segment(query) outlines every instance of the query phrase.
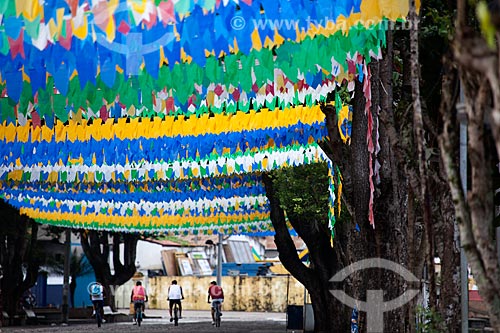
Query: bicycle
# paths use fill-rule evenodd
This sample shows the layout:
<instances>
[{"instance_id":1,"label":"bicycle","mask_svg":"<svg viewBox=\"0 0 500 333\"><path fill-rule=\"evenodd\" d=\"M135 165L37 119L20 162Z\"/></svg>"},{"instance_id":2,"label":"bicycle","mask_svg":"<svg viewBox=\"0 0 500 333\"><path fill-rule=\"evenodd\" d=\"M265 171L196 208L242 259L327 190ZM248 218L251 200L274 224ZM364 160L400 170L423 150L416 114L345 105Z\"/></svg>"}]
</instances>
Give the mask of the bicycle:
<instances>
[{"instance_id":1,"label":"bicycle","mask_svg":"<svg viewBox=\"0 0 500 333\"><path fill-rule=\"evenodd\" d=\"M173 310L173 316L174 326L178 326L178 322L179 318L178 314L179 312L179 307L178 303L174 303Z\"/></svg>"},{"instance_id":2,"label":"bicycle","mask_svg":"<svg viewBox=\"0 0 500 333\"><path fill-rule=\"evenodd\" d=\"M102 285L98 282L92 282L87 286L87 290L90 296L90 298L94 307L94 312L96 319L97 324L99 329L104 321L103 319L104 293L104 289Z\"/></svg>"},{"instance_id":3,"label":"bicycle","mask_svg":"<svg viewBox=\"0 0 500 333\"><path fill-rule=\"evenodd\" d=\"M94 308L96 320L98 328L100 328L103 322L102 315L103 302L101 301L94 301Z\"/></svg>"},{"instance_id":4,"label":"bicycle","mask_svg":"<svg viewBox=\"0 0 500 333\"><path fill-rule=\"evenodd\" d=\"M140 326L143 319L143 315L142 308L144 303L140 301L135 301L134 303L135 317L137 325Z\"/></svg>"},{"instance_id":5,"label":"bicycle","mask_svg":"<svg viewBox=\"0 0 500 333\"><path fill-rule=\"evenodd\" d=\"M215 307L215 327L220 327L222 313L221 310L221 302L219 301L215 301L217 302L214 302L216 306Z\"/></svg>"}]
</instances>

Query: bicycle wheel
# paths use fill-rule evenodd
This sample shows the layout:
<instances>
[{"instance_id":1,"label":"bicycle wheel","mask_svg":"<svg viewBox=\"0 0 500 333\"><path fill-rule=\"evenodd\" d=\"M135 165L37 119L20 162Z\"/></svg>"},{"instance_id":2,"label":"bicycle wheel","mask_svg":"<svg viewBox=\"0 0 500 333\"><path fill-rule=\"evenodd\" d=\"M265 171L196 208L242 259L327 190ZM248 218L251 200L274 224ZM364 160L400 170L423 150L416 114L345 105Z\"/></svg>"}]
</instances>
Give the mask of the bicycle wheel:
<instances>
[{"instance_id":1,"label":"bicycle wheel","mask_svg":"<svg viewBox=\"0 0 500 333\"><path fill-rule=\"evenodd\" d=\"M97 306L95 310L95 314L97 323L97 326L100 328L102 324L101 311L100 306Z\"/></svg>"},{"instance_id":2,"label":"bicycle wheel","mask_svg":"<svg viewBox=\"0 0 500 333\"><path fill-rule=\"evenodd\" d=\"M220 309L217 305L216 312L215 325L216 327L220 327L221 321L221 314Z\"/></svg>"},{"instance_id":3,"label":"bicycle wheel","mask_svg":"<svg viewBox=\"0 0 500 333\"><path fill-rule=\"evenodd\" d=\"M178 314L178 306L176 303L174 306L174 326L178 326L178 319L179 321Z\"/></svg>"},{"instance_id":4,"label":"bicycle wheel","mask_svg":"<svg viewBox=\"0 0 500 333\"><path fill-rule=\"evenodd\" d=\"M140 326L141 326L142 318L142 310L140 306L137 310L136 314L137 318L136 317L137 321L137 325Z\"/></svg>"}]
</instances>

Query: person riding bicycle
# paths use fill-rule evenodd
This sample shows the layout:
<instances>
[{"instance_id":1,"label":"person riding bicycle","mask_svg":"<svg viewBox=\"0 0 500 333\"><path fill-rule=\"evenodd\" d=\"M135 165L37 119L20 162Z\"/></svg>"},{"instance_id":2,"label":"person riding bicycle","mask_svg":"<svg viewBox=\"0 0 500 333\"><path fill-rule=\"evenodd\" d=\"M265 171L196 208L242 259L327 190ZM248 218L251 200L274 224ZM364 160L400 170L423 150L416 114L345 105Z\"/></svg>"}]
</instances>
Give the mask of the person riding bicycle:
<instances>
[{"instance_id":1,"label":"person riding bicycle","mask_svg":"<svg viewBox=\"0 0 500 333\"><path fill-rule=\"evenodd\" d=\"M145 303L146 301L147 303L148 299L147 293L145 289L142 285L141 281L137 281L135 286L133 287L131 295L131 300L134 304L134 325L137 325L136 318L137 309L140 307L143 312L145 308Z\"/></svg>"},{"instance_id":2,"label":"person riding bicycle","mask_svg":"<svg viewBox=\"0 0 500 333\"><path fill-rule=\"evenodd\" d=\"M179 319L182 319L182 310L181 299L184 299L182 287L178 285L176 280L173 280L171 285L169 286L168 293L169 306L170 322L174 320L172 316L172 309L174 305L174 304L178 304L179 312Z\"/></svg>"},{"instance_id":3,"label":"person riding bicycle","mask_svg":"<svg viewBox=\"0 0 500 333\"><path fill-rule=\"evenodd\" d=\"M94 316L98 310L101 319L102 318L103 318L104 296L104 290L103 286L99 283L93 283L90 287L89 291L90 295L89 295L92 302L93 306L94 307L92 316ZM100 326L100 321L98 324L99 328ZM105 322L103 319L101 320Z\"/></svg>"},{"instance_id":4,"label":"person riding bicycle","mask_svg":"<svg viewBox=\"0 0 500 333\"><path fill-rule=\"evenodd\" d=\"M211 313L213 321L212 320L212 325L215 325L215 307L217 306L219 310L220 315L222 316L221 309L222 302L224 301L224 295L222 287L218 285L216 281L212 281L208 290L208 300L207 298L208 303L211 303ZM210 298L212 298L212 302L210 302Z\"/></svg>"}]
</instances>

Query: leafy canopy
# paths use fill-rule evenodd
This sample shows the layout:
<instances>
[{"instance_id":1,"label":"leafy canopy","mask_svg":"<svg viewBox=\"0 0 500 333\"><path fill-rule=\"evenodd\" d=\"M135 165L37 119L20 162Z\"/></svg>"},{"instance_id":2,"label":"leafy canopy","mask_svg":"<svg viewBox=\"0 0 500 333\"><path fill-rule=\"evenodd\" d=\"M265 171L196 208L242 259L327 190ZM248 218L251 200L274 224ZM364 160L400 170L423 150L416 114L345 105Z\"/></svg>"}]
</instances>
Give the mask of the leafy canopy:
<instances>
[{"instance_id":1,"label":"leafy canopy","mask_svg":"<svg viewBox=\"0 0 500 333\"><path fill-rule=\"evenodd\" d=\"M328 221L329 197L329 193L328 168L326 163L320 163L316 164L306 165L295 167L291 167L273 171L271 175L274 184L276 188L281 207L283 208L288 216L295 216L303 220Z\"/></svg>"}]
</instances>

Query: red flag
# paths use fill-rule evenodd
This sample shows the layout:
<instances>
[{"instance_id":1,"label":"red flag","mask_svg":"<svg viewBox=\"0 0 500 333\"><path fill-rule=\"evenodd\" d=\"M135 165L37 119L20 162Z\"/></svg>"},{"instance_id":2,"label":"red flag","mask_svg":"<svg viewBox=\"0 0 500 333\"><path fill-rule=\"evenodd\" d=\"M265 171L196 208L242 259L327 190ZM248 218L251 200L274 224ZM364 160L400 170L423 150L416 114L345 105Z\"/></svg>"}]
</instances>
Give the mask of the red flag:
<instances>
[{"instance_id":1,"label":"red flag","mask_svg":"<svg viewBox=\"0 0 500 333\"><path fill-rule=\"evenodd\" d=\"M175 111L174 103L174 99L173 97L169 97L168 99L167 97L166 104L166 109L168 113Z\"/></svg>"},{"instance_id":2,"label":"red flag","mask_svg":"<svg viewBox=\"0 0 500 333\"><path fill-rule=\"evenodd\" d=\"M218 96L222 96L220 95L224 92L222 87L219 85L218 84L214 90L214 93L218 95Z\"/></svg>"},{"instance_id":3,"label":"red flag","mask_svg":"<svg viewBox=\"0 0 500 333\"><path fill-rule=\"evenodd\" d=\"M69 5L72 16L73 17L75 17L77 13L78 4L78 0L66 0L66 1L68 4Z\"/></svg>"},{"instance_id":4,"label":"red flag","mask_svg":"<svg viewBox=\"0 0 500 333\"><path fill-rule=\"evenodd\" d=\"M148 19L143 21L145 24L148 30L152 28L156 23L157 22L157 18L156 11L154 11L149 13L149 17Z\"/></svg>"},{"instance_id":5,"label":"red flag","mask_svg":"<svg viewBox=\"0 0 500 333\"><path fill-rule=\"evenodd\" d=\"M235 89L232 94L233 97L235 101L239 101L240 94L239 89Z\"/></svg>"},{"instance_id":6,"label":"red flag","mask_svg":"<svg viewBox=\"0 0 500 333\"><path fill-rule=\"evenodd\" d=\"M127 35L130 30L130 27L128 23L122 20L119 25L117 30L123 34L123 35Z\"/></svg>"},{"instance_id":7,"label":"red flag","mask_svg":"<svg viewBox=\"0 0 500 333\"><path fill-rule=\"evenodd\" d=\"M32 122L34 128L41 127L41 119L36 110L33 110L31 114Z\"/></svg>"},{"instance_id":8,"label":"red flag","mask_svg":"<svg viewBox=\"0 0 500 333\"><path fill-rule=\"evenodd\" d=\"M108 111L105 105L103 105L100 109L100 118L104 121L102 122L106 122L106 120L107 120L109 116Z\"/></svg>"},{"instance_id":9,"label":"red flag","mask_svg":"<svg viewBox=\"0 0 500 333\"><path fill-rule=\"evenodd\" d=\"M158 5L158 9L160 13L161 20L165 25L171 22L174 23L176 22L175 18L173 1L169 0L171 1L163 2L162 2Z\"/></svg>"},{"instance_id":10,"label":"red flag","mask_svg":"<svg viewBox=\"0 0 500 333\"><path fill-rule=\"evenodd\" d=\"M66 37L59 36L59 42L62 47L69 51L71 48L72 30L72 26L69 20L66 23Z\"/></svg>"},{"instance_id":11,"label":"red flag","mask_svg":"<svg viewBox=\"0 0 500 333\"><path fill-rule=\"evenodd\" d=\"M23 44L24 38L23 39L24 34L24 29L22 29L18 38L18 39L15 40L9 37L8 38L10 49L12 59L14 59L19 53L24 60L25 57Z\"/></svg>"}]
</instances>

